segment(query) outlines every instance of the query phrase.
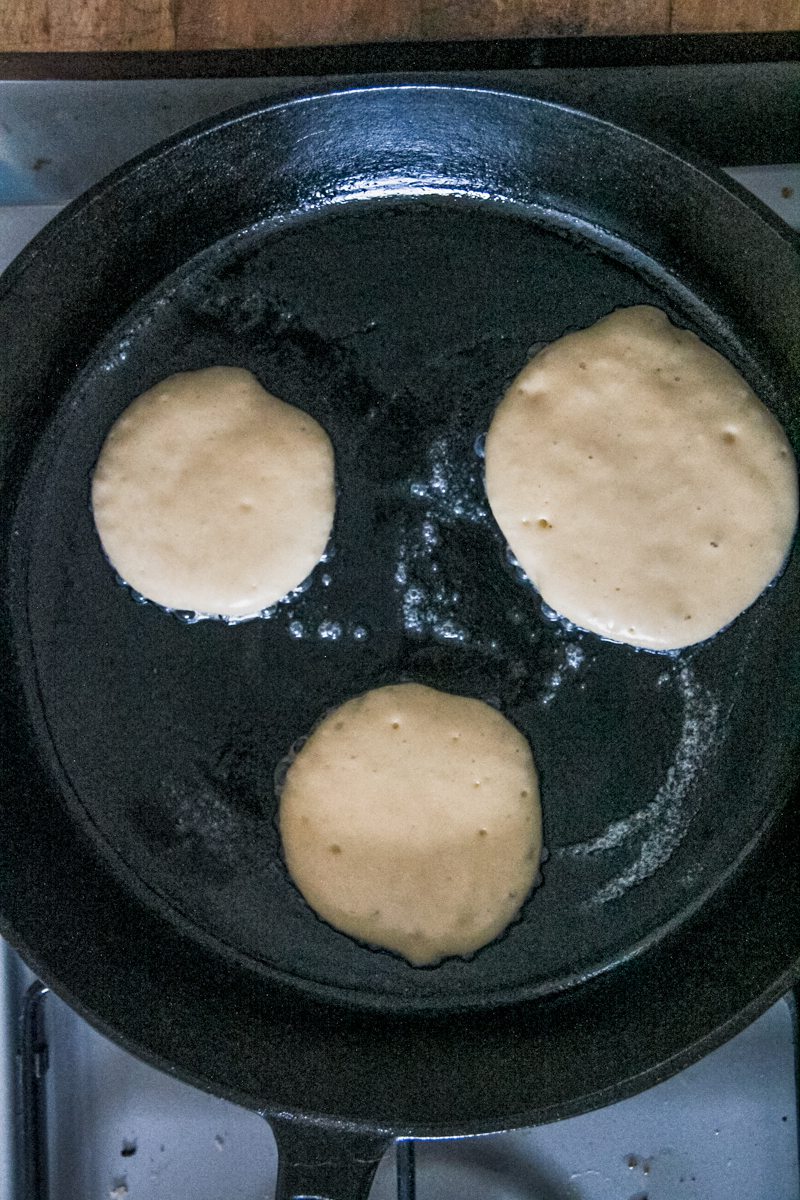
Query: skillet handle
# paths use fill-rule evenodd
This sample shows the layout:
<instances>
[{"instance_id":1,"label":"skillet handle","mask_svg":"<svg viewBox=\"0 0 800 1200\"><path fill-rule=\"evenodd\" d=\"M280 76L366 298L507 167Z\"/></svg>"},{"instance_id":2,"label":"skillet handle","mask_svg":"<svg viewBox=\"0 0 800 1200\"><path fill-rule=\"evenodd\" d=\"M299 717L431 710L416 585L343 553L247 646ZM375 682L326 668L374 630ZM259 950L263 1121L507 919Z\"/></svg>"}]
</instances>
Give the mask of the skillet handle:
<instances>
[{"instance_id":1,"label":"skillet handle","mask_svg":"<svg viewBox=\"0 0 800 1200\"><path fill-rule=\"evenodd\" d=\"M325 1124L287 1116L268 1118L278 1147L278 1170L275 1200L367 1200L378 1164L393 1139L391 1134L357 1130L345 1125Z\"/></svg>"}]
</instances>

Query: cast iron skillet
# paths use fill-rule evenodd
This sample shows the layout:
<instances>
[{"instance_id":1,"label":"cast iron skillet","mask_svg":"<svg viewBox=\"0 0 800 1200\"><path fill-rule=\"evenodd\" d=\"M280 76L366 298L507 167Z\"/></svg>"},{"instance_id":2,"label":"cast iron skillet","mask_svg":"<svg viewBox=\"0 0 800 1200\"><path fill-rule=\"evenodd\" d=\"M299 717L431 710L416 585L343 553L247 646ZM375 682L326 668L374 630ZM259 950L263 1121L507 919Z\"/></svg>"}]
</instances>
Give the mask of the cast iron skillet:
<instances>
[{"instance_id":1,"label":"cast iron skillet","mask_svg":"<svg viewBox=\"0 0 800 1200\"><path fill-rule=\"evenodd\" d=\"M135 1052L197 1084L265 1112L282 1150L279 1195L362 1196L390 1136L477 1132L552 1120L622 1097L670 1074L743 1026L795 980L800 953L797 796L800 684L798 553L775 586L715 640L676 655L654 655L603 642L557 621L509 562L484 498L480 442L498 398L533 348L627 303L654 302L732 358L798 441L798 259L780 225L741 192L638 136L571 110L516 96L462 88L395 86L308 97L238 112L170 141L112 175L53 222L7 272L1 290L4 816L0 852L0 927L37 971L92 1022ZM538 888L507 935L473 957L422 970L338 935L310 913L286 876L275 831L275 766L328 707L379 683L411 678L493 701L529 736L540 768L548 859ZM103 559L88 506L89 475L108 426L135 395L170 372L215 363L246 365L275 393L313 413L331 433L337 455L338 507L330 554L302 593L248 624L188 620L135 600Z\"/></svg>"}]
</instances>

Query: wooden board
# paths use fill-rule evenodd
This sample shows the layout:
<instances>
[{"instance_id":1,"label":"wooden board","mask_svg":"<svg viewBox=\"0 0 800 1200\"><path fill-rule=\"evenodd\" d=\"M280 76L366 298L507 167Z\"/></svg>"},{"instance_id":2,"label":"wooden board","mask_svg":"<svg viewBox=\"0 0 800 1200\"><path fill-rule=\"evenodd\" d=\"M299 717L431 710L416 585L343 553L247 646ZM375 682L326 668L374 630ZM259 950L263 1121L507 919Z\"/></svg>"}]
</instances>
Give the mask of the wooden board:
<instances>
[{"instance_id":1,"label":"wooden board","mask_svg":"<svg viewBox=\"0 0 800 1200\"><path fill-rule=\"evenodd\" d=\"M632 34L655 34L669 32L670 0L595 0L493 0L420 0L419 37L434 39L452 39L496 37L555 36L596 35L621 33Z\"/></svg>"},{"instance_id":2,"label":"wooden board","mask_svg":"<svg viewBox=\"0 0 800 1200\"><path fill-rule=\"evenodd\" d=\"M701 32L764 32L774 30L795 30L800 28L800 0L672 0L672 14L671 31L678 33Z\"/></svg>"},{"instance_id":3,"label":"wooden board","mask_svg":"<svg viewBox=\"0 0 800 1200\"><path fill-rule=\"evenodd\" d=\"M0 0L0 51L61 51L175 49L175 27L171 0L8 0Z\"/></svg>"},{"instance_id":4,"label":"wooden board","mask_svg":"<svg viewBox=\"0 0 800 1200\"><path fill-rule=\"evenodd\" d=\"M659 33L668 31L669 0L620 0L612 6L604 0L494 0L374 0L338 0L239 0L234 6L226 0L182 0L176 30L176 46L180 49L208 48L210 44L224 48L407 39L455 39L614 33Z\"/></svg>"},{"instance_id":5,"label":"wooden board","mask_svg":"<svg viewBox=\"0 0 800 1200\"><path fill-rule=\"evenodd\" d=\"M418 0L362 0L224 0L181 0L175 32L177 49L261 47L331 44L359 41L383 41L413 38L418 35Z\"/></svg>"},{"instance_id":6,"label":"wooden board","mask_svg":"<svg viewBox=\"0 0 800 1200\"><path fill-rule=\"evenodd\" d=\"M418 39L446 39L585 34L632 34L677 32L783 30L800 28L800 0L614 0L442 0L11 0L0 4L0 51L43 51L236 48Z\"/></svg>"}]
</instances>

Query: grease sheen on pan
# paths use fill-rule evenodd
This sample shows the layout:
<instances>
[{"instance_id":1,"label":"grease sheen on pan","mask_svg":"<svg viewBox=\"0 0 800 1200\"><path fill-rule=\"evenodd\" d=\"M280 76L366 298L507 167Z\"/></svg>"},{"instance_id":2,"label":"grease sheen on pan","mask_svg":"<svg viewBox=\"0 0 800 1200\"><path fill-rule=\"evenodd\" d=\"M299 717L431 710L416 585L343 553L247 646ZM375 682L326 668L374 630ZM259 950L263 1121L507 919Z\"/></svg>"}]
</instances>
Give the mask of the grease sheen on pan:
<instances>
[{"instance_id":1,"label":"grease sheen on pan","mask_svg":"<svg viewBox=\"0 0 800 1200\"><path fill-rule=\"evenodd\" d=\"M588 329L566 335L543 350L517 375L497 409L486 438L486 484L489 503L515 557L549 606L577 625L616 641L657 650L680 648L713 636L751 604L778 573L788 553L797 519L797 468L790 446L780 425L730 363L691 332L674 327L660 309L640 306L614 312Z\"/></svg>"},{"instance_id":2,"label":"grease sheen on pan","mask_svg":"<svg viewBox=\"0 0 800 1200\"><path fill-rule=\"evenodd\" d=\"M139 397L120 416L105 439L91 482L95 524L106 554L122 578L145 597L169 608L237 618L255 615L300 585L321 559L330 536L335 508L334 457L329 436L310 415L268 393L250 372L240 368L214 367L169 376Z\"/></svg>"},{"instance_id":3,"label":"grease sheen on pan","mask_svg":"<svg viewBox=\"0 0 800 1200\"><path fill-rule=\"evenodd\" d=\"M329 924L361 941L399 953L416 965L430 965L448 956L471 954L500 934L517 914L535 881L541 856L541 816L537 775L528 742L504 716L483 702L416 684L399 684L376 689L345 703L323 719L290 765L280 797L279 823L284 854L291 877L310 906Z\"/></svg>"}]
</instances>

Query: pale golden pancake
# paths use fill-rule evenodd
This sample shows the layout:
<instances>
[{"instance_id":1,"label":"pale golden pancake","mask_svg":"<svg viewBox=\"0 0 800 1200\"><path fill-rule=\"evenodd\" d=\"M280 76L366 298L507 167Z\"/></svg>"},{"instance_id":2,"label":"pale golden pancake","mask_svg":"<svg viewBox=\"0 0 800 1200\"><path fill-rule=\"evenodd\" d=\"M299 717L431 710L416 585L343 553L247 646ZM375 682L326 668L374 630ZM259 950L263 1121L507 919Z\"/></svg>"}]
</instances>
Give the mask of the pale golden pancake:
<instances>
[{"instance_id":1,"label":"pale golden pancake","mask_svg":"<svg viewBox=\"0 0 800 1200\"><path fill-rule=\"evenodd\" d=\"M519 564L551 608L577 625L616 641L659 651L697 643L722 629L757 598L783 566L797 522L797 467L782 427L730 363L690 332L674 327L663 312L649 306L618 310L586 330L564 336L540 352L514 380L495 413L486 440L486 488L491 509Z\"/></svg>"},{"instance_id":2,"label":"pale golden pancake","mask_svg":"<svg viewBox=\"0 0 800 1200\"><path fill-rule=\"evenodd\" d=\"M432 964L449 956L471 954L499 935L518 913L536 878L541 854L541 816L537 776L527 740L497 711L484 703L415 684L402 684L375 689L346 703L324 718L291 764L280 797L280 830L288 871L309 905L332 926L363 942L397 952L416 965Z\"/></svg>"},{"instance_id":3,"label":"pale golden pancake","mask_svg":"<svg viewBox=\"0 0 800 1200\"><path fill-rule=\"evenodd\" d=\"M140 594L168 608L232 617L256 615L304 582L324 553L331 531L335 505L333 448L327 434L311 416L267 393L249 371L228 367L213 367L169 376L134 401L113 425L101 450L92 480L92 504L95 522L104 550L121 577Z\"/></svg>"}]
</instances>

